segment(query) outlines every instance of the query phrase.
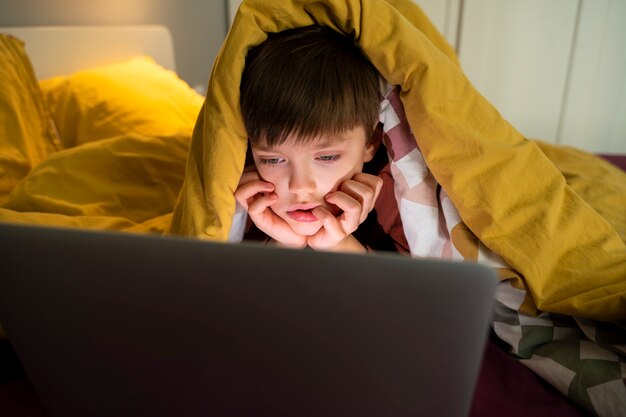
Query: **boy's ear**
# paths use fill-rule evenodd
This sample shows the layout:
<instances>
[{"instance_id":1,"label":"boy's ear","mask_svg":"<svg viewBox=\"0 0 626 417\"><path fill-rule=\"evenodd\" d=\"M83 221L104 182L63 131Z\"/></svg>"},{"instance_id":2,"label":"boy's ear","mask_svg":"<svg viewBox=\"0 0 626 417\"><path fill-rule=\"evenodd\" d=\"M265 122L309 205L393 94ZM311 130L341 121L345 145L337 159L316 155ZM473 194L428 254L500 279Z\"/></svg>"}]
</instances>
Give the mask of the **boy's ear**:
<instances>
[{"instance_id":1,"label":"boy's ear","mask_svg":"<svg viewBox=\"0 0 626 417\"><path fill-rule=\"evenodd\" d=\"M363 157L364 162L370 162L373 158L377 151L382 141L382 126L378 125L374 131L370 139L369 144L367 144L364 150L364 159Z\"/></svg>"}]
</instances>

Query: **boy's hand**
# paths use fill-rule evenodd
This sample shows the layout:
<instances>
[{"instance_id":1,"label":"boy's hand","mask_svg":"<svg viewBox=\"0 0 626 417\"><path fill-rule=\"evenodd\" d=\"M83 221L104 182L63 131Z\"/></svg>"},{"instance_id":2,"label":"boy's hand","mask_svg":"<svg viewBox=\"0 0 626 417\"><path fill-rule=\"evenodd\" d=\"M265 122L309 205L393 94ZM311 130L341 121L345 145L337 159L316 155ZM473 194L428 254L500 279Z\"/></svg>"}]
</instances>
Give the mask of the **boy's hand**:
<instances>
[{"instance_id":1,"label":"boy's hand","mask_svg":"<svg viewBox=\"0 0 626 417\"><path fill-rule=\"evenodd\" d=\"M287 223L273 212L270 207L278 198L274 191L274 184L262 180L260 176L256 170L251 170L243 173L237 189L234 194L237 201L241 205L246 209L251 219L259 229L276 241L280 244L290 247L299 248L306 246L306 237L296 234Z\"/></svg>"},{"instance_id":2,"label":"boy's hand","mask_svg":"<svg viewBox=\"0 0 626 417\"><path fill-rule=\"evenodd\" d=\"M314 209L313 213L322 223L322 228L314 235L308 238L307 243L314 249L342 251L364 251L364 249L352 235L352 234L367 217L374 206L382 187L382 178L364 173L358 173L351 179L344 182L337 191L330 193L326 196L326 201L339 207L344 212L336 217L326 208L319 206Z\"/></svg>"}]
</instances>

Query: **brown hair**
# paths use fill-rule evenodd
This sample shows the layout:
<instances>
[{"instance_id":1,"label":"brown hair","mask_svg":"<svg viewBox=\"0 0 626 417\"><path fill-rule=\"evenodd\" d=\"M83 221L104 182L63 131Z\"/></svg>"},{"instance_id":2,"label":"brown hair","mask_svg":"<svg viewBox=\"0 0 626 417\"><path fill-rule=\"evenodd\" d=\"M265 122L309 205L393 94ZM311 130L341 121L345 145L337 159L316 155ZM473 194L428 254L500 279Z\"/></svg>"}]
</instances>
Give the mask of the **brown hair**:
<instances>
[{"instance_id":1,"label":"brown hair","mask_svg":"<svg viewBox=\"0 0 626 417\"><path fill-rule=\"evenodd\" d=\"M253 145L262 140L269 146L283 143L290 134L296 134L303 142L312 141L324 134L335 135L362 125L368 134L368 141L378 118L380 99L378 73L371 63L364 57L351 38L323 26L308 26L268 35L268 40L249 51L241 83L241 109L248 135Z\"/></svg>"}]
</instances>

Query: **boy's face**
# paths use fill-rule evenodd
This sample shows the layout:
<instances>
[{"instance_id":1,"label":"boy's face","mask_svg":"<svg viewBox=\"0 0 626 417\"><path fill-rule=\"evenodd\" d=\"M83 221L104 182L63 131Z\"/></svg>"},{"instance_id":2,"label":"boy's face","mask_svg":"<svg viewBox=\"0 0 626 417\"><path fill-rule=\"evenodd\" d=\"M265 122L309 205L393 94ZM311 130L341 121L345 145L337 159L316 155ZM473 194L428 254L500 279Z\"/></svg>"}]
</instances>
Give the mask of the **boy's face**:
<instances>
[{"instance_id":1,"label":"boy's face","mask_svg":"<svg viewBox=\"0 0 626 417\"><path fill-rule=\"evenodd\" d=\"M271 207L275 214L285 220L295 233L305 236L312 236L323 226L311 212L313 208L320 205L331 211L334 215L338 215L340 211L337 207L326 202L324 197L329 193L337 190L344 181L350 179L356 174L362 172L363 164L371 160L376 150L376 144L367 144L366 131L362 126L346 131L337 138L322 136L313 142L305 144L298 144L296 139L290 136L283 144L270 148L261 142L251 148L257 170L263 180L273 183L278 199Z\"/></svg>"}]
</instances>

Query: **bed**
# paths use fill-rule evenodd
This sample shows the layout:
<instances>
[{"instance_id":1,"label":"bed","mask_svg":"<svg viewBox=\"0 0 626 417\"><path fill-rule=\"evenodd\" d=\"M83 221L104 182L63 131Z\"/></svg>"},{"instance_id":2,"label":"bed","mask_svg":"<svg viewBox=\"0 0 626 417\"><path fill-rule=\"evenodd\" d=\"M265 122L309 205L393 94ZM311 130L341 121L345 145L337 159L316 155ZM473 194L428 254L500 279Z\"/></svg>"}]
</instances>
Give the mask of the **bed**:
<instances>
[{"instance_id":1,"label":"bed","mask_svg":"<svg viewBox=\"0 0 626 417\"><path fill-rule=\"evenodd\" d=\"M4 78L16 80L15 90L32 92L21 97L5 95L3 105L5 110L14 109L14 120L7 135L15 141L5 145L3 161L6 170L0 182L4 219L27 222L147 232L164 232L184 174L184 166L191 132L204 99L176 75L171 37L164 27L146 27L48 28L9 28L10 32L27 39L26 52L12 49L9 56L19 64L5 69ZM49 180L62 172L68 181L62 187L50 186ZM119 180L124 176L138 178L132 186ZM122 201L129 210L107 210ZM104 178L100 173L115 170L117 177ZM156 172L166 173L159 178L150 183ZM39 80L30 71L30 61ZM68 166L61 161L73 161ZM147 192L137 192L137 187Z\"/></svg>"},{"instance_id":2,"label":"bed","mask_svg":"<svg viewBox=\"0 0 626 417\"><path fill-rule=\"evenodd\" d=\"M16 181L1 183L0 215L4 221L10 221L160 234L167 230L183 179L192 132L204 99L176 76L172 42L167 29L160 27L54 28L0 28L0 32L8 32L26 41L26 52L33 64L37 87L41 88L41 98L33 101L31 110L40 115L37 131L24 134L43 135L47 138L45 149L28 149L29 158L14 170ZM507 347L492 334L486 350L471 415L548 416L577 416L587 414L544 380L509 356ZM7 339L1 339L0 347L0 414L17 416L41 416L45 414ZM65 174L69 181L52 188L49 175ZM612 162L626 166L626 157L612 155ZM130 186L121 181L129 176L143 179ZM111 172L111 177L103 178L102 172ZM52 129L48 116L55 120ZM94 194L93 190L109 190ZM23 88L35 88L32 83ZM120 164L119 155L125 155Z\"/></svg>"}]
</instances>

